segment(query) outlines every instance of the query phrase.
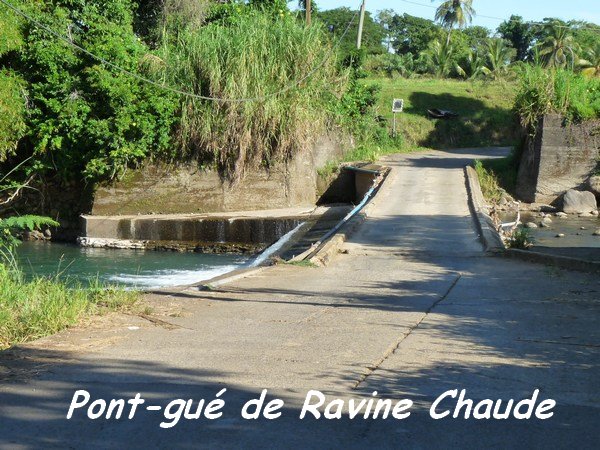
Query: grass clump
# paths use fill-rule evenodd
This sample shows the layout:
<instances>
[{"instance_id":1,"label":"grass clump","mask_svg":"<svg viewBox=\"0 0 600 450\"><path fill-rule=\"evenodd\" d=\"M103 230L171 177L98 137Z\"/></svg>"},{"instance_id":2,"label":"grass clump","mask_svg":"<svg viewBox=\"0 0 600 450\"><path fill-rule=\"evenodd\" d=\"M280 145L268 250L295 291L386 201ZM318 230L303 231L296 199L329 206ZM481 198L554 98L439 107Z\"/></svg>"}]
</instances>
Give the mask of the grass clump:
<instances>
[{"instance_id":1,"label":"grass clump","mask_svg":"<svg viewBox=\"0 0 600 450\"><path fill-rule=\"evenodd\" d=\"M299 267L316 268L320 267L318 265L309 260L301 260L297 261L287 261L283 263L286 265L296 266Z\"/></svg>"},{"instance_id":2,"label":"grass clump","mask_svg":"<svg viewBox=\"0 0 600 450\"><path fill-rule=\"evenodd\" d=\"M176 138L184 155L214 165L223 173L238 180L247 168L261 166L268 167L277 161L283 161L311 146L315 138L322 134L332 119L329 106L334 99L341 97L347 82L346 73L338 68L335 54L327 58L331 44L324 28L318 25L307 27L290 16L280 17L259 9L242 8L241 12L225 19L211 22L201 27L189 27L172 32L165 30L161 57L164 61L163 77L169 85L183 86L199 95L229 99L259 98L261 100L246 102L212 102L196 99L186 99L181 106L181 120Z\"/></svg>"},{"instance_id":3,"label":"grass clump","mask_svg":"<svg viewBox=\"0 0 600 450\"><path fill-rule=\"evenodd\" d=\"M493 171L486 168L480 160L476 160L474 163L474 167L478 177L482 192L486 200L494 202L499 202L503 194L503 190L500 186L497 175Z\"/></svg>"},{"instance_id":4,"label":"grass clump","mask_svg":"<svg viewBox=\"0 0 600 450\"><path fill-rule=\"evenodd\" d=\"M529 230L523 227L519 227L514 230L510 236L506 241L506 245L508 248L525 249L530 248L533 244L533 240L530 234Z\"/></svg>"},{"instance_id":5,"label":"grass clump","mask_svg":"<svg viewBox=\"0 0 600 450\"><path fill-rule=\"evenodd\" d=\"M79 286L67 287L64 283L57 280L40 278L26 282L18 272L10 271L0 263L0 351L16 344L47 336L75 324L86 315L103 313L109 311L130 310L138 300L138 293L98 285L87 288Z\"/></svg>"},{"instance_id":6,"label":"grass clump","mask_svg":"<svg viewBox=\"0 0 600 450\"><path fill-rule=\"evenodd\" d=\"M477 173L484 197L489 201L494 202L498 202L507 193L514 195L516 187L518 171L519 158L518 151L513 150L510 155L504 158L499 158L480 160L474 161L474 168Z\"/></svg>"},{"instance_id":7,"label":"grass clump","mask_svg":"<svg viewBox=\"0 0 600 450\"><path fill-rule=\"evenodd\" d=\"M534 133L538 121L544 114L555 113L562 115L568 121L581 121L600 117L600 78L588 78L578 73L563 69L548 70L538 66L524 65L520 71L520 82L515 102L514 108L522 124L530 134Z\"/></svg>"}]
</instances>

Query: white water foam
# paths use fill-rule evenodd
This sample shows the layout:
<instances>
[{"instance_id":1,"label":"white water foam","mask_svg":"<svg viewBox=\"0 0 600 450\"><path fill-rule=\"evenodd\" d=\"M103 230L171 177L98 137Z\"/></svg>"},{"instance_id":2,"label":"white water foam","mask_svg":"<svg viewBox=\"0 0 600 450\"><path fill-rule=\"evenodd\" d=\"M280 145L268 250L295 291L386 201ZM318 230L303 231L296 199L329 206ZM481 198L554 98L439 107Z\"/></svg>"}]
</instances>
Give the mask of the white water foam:
<instances>
[{"instance_id":1,"label":"white water foam","mask_svg":"<svg viewBox=\"0 0 600 450\"><path fill-rule=\"evenodd\" d=\"M272 255L281 249L284 244L287 243L296 232L305 222L302 222L293 229L284 235L276 242L261 253L257 257L249 266L252 267L257 267L265 261Z\"/></svg>"},{"instance_id":2,"label":"white water foam","mask_svg":"<svg viewBox=\"0 0 600 450\"><path fill-rule=\"evenodd\" d=\"M259 254L254 261L249 264L227 265L209 268L208 267L201 270L178 270L174 269L164 270L159 270L151 273L129 274L121 274L113 275L107 278L108 281L126 285L135 288L151 289L172 286L192 284L207 280L227 273L243 267L257 267L282 248L305 222L302 222L272 245Z\"/></svg>"},{"instance_id":3,"label":"white water foam","mask_svg":"<svg viewBox=\"0 0 600 450\"><path fill-rule=\"evenodd\" d=\"M108 277L108 281L124 284L138 288L156 288L191 284L210 279L232 271L243 266L241 265L227 265L201 270L161 270L147 274L121 274Z\"/></svg>"}]
</instances>

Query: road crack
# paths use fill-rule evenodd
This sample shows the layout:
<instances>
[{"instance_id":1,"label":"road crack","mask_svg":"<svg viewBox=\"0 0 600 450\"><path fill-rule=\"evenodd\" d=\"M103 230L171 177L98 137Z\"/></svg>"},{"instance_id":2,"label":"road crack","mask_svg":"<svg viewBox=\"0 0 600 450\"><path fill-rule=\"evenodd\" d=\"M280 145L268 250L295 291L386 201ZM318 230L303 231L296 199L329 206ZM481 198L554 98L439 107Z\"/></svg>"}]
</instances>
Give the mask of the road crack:
<instances>
[{"instance_id":1,"label":"road crack","mask_svg":"<svg viewBox=\"0 0 600 450\"><path fill-rule=\"evenodd\" d=\"M452 283L443 295L438 299L427 309L419 320L408 328L408 330L401 335L398 340L391 345L378 360L366 367L366 370L355 383L351 389L356 389L374 372L382 365L385 360L395 353L405 339L412 334L412 332L420 326L420 325L439 303L446 299L462 277L462 273L458 273Z\"/></svg>"}]
</instances>

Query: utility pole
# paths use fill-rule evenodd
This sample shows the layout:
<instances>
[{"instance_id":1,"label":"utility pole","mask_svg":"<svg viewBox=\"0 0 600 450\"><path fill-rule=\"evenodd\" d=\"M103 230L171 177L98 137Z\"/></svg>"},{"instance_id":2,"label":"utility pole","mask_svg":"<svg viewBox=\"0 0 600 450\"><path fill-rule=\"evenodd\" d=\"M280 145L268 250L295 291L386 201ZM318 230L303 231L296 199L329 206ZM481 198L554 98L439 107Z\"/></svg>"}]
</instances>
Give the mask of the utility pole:
<instances>
[{"instance_id":1,"label":"utility pole","mask_svg":"<svg viewBox=\"0 0 600 450\"><path fill-rule=\"evenodd\" d=\"M364 19L365 11L365 0L362 0L360 12L359 24L358 28L357 41L357 49L361 48L362 35Z\"/></svg>"},{"instance_id":2,"label":"utility pole","mask_svg":"<svg viewBox=\"0 0 600 450\"><path fill-rule=\"evenodd\" d=\"M305 0L306 16L306 26L310 26L311 24L311 8L312 10L311 4L311 0Z\"/></svg>"}]
</instances>

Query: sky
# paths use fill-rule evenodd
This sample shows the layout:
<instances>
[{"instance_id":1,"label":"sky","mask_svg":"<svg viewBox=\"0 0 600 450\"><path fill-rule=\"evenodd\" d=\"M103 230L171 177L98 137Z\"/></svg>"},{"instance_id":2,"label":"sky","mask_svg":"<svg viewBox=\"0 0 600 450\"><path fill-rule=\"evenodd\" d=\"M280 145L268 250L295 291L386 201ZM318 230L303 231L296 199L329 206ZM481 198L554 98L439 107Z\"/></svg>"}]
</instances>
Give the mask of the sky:
<instances>
[{"instance_id":1,"label":"sky","mask_svg":"<svg viewBox=\"0 0 600 450\"><path fill-rule=\"evenodd\" d=\"M583 20L600 24L600 0L473 0L473 5L477 13L481 15L507 19L512 14L521 15L526 21L540 21L546 17L555 17L566 20ZM419 3L426 6L415 5L401 0L366 0L366 9L373 13L383 9L392 9L398 13L404 13L429 19L433 19L436 6L440 4L441 0L409 0L415 3ZM354 9L358 9L361 0L315 0L320 10L331 9L344 6ZM471 24L484 26L494 31L502 21L489 18L476 16Z\"/></svg>"}]
</instances>

